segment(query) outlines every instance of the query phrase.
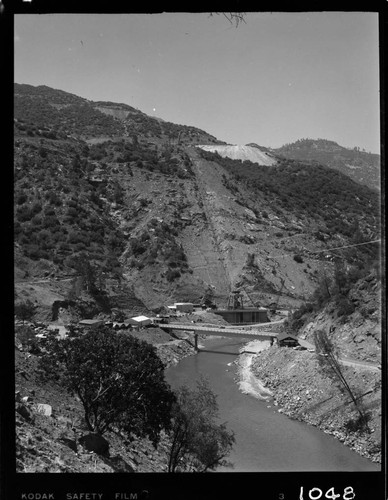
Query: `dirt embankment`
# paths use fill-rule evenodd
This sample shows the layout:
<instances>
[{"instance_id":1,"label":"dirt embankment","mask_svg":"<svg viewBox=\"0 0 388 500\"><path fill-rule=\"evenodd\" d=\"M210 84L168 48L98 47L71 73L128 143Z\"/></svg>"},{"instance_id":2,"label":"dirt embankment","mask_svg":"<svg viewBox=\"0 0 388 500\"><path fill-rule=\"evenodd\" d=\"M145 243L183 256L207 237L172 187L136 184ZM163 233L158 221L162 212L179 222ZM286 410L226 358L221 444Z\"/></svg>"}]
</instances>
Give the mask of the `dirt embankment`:
<instances>
[{"instance_id":1,"label":"dirt embankment","mask_svg":"<svg viewBox=\"0 0 388 500\"><path fill-rule=\"evenodd\" d=\"M353 450L375 462L381 462L381 373L361 368L343 366L343 372L350 386L358 396L364 395L361 400L363 408L368 416L370 433L359 430L358 421L359 415L347 394L341 392L337 386L321 372L315 353L307 351L298 351L288 348L271 347L254 357L251 366L252 374L268 389L273 393L274 404L279 407L279 411L290 417L318 427L325 433L331 434Z\"/></svg>"}]
</instances>

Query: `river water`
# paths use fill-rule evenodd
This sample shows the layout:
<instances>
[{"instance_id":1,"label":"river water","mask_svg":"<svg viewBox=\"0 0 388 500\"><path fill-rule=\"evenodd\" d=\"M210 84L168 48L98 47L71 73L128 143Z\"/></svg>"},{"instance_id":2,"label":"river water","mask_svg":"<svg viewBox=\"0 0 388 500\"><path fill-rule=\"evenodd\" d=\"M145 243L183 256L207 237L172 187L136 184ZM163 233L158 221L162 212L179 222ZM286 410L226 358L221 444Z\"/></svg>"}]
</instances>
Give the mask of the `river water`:
<instances>
[{"instance_id":1,"label":"river water","mask_svg":"<svg viewBox=\"0 0 388 500\"><path fill-rule=\"evenodd\" d=\"M350 450L337 440L312 426L292 420L279 413L271 400L260 400L252 395L241 392L236 381L236 366L234 362L243 343L237 339L223 338L209 338L201 341L202 349L197 355L189 356L166 370L166 378L172 387L176 388L183 384L193 387L202 374L207 377L212 389L217 395L221 421L227 422L227 427L234 431L236 442L228 459L233 466L218 468L217 472L271 472L344 471L379 471L380 466Z\"/></svg>"}]
</instances>

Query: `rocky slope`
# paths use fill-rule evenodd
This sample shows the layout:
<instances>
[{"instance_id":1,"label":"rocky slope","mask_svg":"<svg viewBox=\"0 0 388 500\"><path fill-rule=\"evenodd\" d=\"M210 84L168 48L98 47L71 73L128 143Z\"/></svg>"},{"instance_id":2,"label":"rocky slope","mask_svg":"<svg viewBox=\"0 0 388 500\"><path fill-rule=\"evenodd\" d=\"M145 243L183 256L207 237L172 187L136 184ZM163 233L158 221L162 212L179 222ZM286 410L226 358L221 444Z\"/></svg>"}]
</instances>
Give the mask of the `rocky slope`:
<instances>
[{"instance_id":1,"label":"rocky slope","mask_svg":"<svg viewBox=\"0 0 388 500\"><path fill-rule=\"evenodd\" d=\"M354 308L354 312L345 317L339 316L335 303L331 302L318 314L306 315L305 323L299 332L300 337L313 343L313 335L315 331L322 330L329 332L331 337L340 350L342 357L368 362L381 363L382 321L381 300L382 296L381 283L372 273L365 278L358 281L349 292L349 298Z\"/></svg>"},{"instance_id":2,"label":"rocky slope","mask_svg":"<svg viewBox=\"0 0 388 500\"><path fill-rule=\"evenodd\" d=\"M362 397L363 406L368 414L370 433L365 432L360 430L357 423L359 416L349 397L345 396L331 380L322 375L315 354L308 351L296 351L286 347L271 347L255 357L252 366L252 370L255 376L266 388L271 390L273 397L274 405L278 407L279 411L292 418L311 424L332 435L357 452L376 462L381 462L381 427L382 423L381 394L381 372L359 367L343 367L344 374L351 386Z\"/></svg>"},{"instance_id":3,"label":"rocky slope","mask_svg":"<svg viewBox=\"0 0 388 500\"><path fill-rule=\"evenodd\" d=\"M313 344L315 332L320 331L326 332L341 354L341 357L360 361L377 363L381 362L382 322L382 306L384 298L381 282L379 269L372 268L364 270L364 275L345 286L341 295L338 291L337 285L333 280L325 282L331 295L322 304L319 295L315 303L307 304L293 314L288 326L301 338Z\"/></svg>"}]
</instances>

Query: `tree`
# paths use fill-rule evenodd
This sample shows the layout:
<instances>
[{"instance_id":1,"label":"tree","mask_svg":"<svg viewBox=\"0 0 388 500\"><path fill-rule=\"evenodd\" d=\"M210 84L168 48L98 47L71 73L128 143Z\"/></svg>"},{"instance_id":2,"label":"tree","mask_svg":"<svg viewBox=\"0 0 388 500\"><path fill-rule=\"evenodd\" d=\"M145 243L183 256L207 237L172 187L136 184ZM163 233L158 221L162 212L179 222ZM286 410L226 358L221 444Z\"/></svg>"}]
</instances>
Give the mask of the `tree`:
<instances>
[{"instance_id":1,"label":"tree","mask_svg":"<svg viewBox=\"0 0 388 500\"><path fill-rule=\"evenodd\" d=\"M124 202L124 191L121 185L116 181L114 184L113 191L114 189L113 198L115 203L118 204L123 204Z\"/></svg>"},{"instance_id":2,"label":"tree","mask_svg":"<svg viewBox=\"0 0 388 500\"><path fill-rule=\"evenodd\" d=\"M366 415L361 406L360 398L357 398L353 389L349 385L345 377L340 364L337 351L333 343L324 330L319 330L314 333L314 341L319 364L325 374L338 386L341 391L345 391L350 397L354 404L356 409L360 416L359 420L361 427L369 431L367 415Z\"/></svg>"},{"instance_id":3,"label":"tree","mask_svg":"<svg viewBox=\"0 0 388 500\"><path fill-rule=\"evenodd\" d=\"M346 296L349 290L349 284L348 273L345 266L344 262L339 259L335 259L334 274L333 280L334 282L334 289L333 291L337 294L341 295Z\"/></svg>"},{"instance_id":4,"label":"tree","mask_svg":"<svg viewBox=\"0 0 388 500\"><path fill-rule=\"evenodd\" d=\"M320 307L326 304L330 299L332 295L331 293L332 285L332 279L328 276L324 270L320 275L318 279L318 285L313 294L313 301Z\"/></svg>"},{"instance_id":5,"label":"tree","mask_svg":"<svg viewBox=\"0 0 388 500\"><path fill-rule=\"evenodd\" d=\"M36 354L39 352L39 348L38 343L34 329L27 325L23 324L24 325L16 326L15 331L15 337L22 345L25 350Z\"/></svg>"},{"instance_id":6,"label":"tree","mask_svg":"<svg viewBox=\"0 0 388 500\"><path fill-rule=\"evenodd\" d=\"M97 270L95 266L91 263L90 258L87 253L83 252L78 253L78 254L70 256L67 260L67 264L75 269L79 274L82 278L84 284L87 291L93 294L97 292L98 290L96 283L97 281Z\"/></svg>"},{"instance_id":7,"label":"tree","mask_svg":"<svg viewBox=\"0 0 388 500\"><path fill-rule=\"evenodd\" d=\"M101 327L94 331L90 331L81 337L51 340L47 348L48 353L41 358L42 376L46 379L55 380L66 388L70 393L78 396L83 406L86 425L90 431L102 434L113 428L117 428L127 435L148 436L156 447L161 429L169 429L171 408L175 398L164 378L164 367L153 346L125 334L118 334L106 327Z\"/></svg>"},{"instance_id":8,"label":"tree","mask_svg":"<svg viewBox=\"0 0 388 500\"><path fill-rule=\"evenodd\" d=\"M202 304L206 306L206 307L210 307L214 306L214 290L210 287L212 286L208 285L205 291L204 295L202 299Z\"/></svg>"},{"instance_id":9,"label":"tree","mask_svg":"<svg viewBox=\"0 0 388 500\"><path fill-rule=\"evenodd\" d=\"M197 389L190 389L186 386L182 386L177 393L177 402L173 405L172 416L172 425L170 433L171 441L169 452L168 472L174 472L193 469L199 472L204 472L215 469L218 465L227 465L225 458L229 453L235 440L233 432L227 431L225 423L218 424L218 406L215 395L211 390L206 380L202 378L197 384Z\"/></svg>"},{"instance_id":10,"label":"tree","mask_svg":"<svg viewBox=\"0 0 388 500\"><path fill-rule=\"evenodd\" d=\"M31 319L34 315L36 307L33 303L33 302L28 299L26 301L16 304L14 310L15 315L20 319L24 322Z\"/></svg>"}]
</instances>

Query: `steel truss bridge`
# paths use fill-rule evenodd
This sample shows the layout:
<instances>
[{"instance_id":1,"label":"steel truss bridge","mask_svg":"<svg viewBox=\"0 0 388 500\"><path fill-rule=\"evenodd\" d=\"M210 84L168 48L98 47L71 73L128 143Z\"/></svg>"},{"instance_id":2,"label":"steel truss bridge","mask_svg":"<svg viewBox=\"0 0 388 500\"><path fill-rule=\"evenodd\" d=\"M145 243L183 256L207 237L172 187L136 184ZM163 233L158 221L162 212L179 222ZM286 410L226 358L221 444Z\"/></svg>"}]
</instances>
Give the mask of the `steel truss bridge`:
<instances>
[{"instance_id":1,"label":"steel truss bridge","mask_svg":"<svg viewBox=\"0 0 388 500\"><path fill-rule=\"evenodd\" d=\"M258 339L259 340L270 340L274 341L278 334L273 332L253 330L250 326L250 330L246 330L234 328L201 326L188 324L179 324L170 323L166 324L159 324L158 326L162 329L168 331L183 331L194 334L196 351L198 348L198 335L213 336L240 338L244 338L248 340Z\"/></svg>"}]
</instances>

